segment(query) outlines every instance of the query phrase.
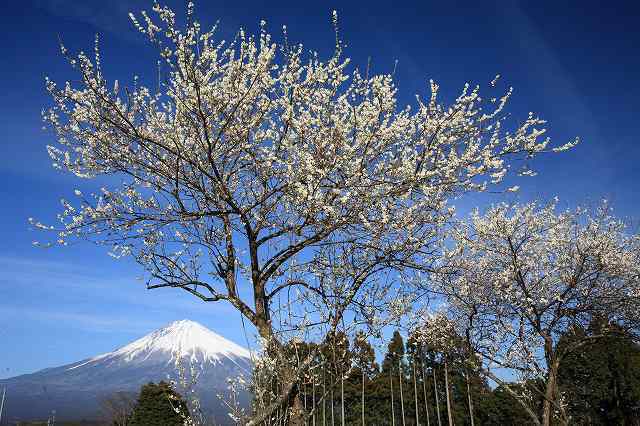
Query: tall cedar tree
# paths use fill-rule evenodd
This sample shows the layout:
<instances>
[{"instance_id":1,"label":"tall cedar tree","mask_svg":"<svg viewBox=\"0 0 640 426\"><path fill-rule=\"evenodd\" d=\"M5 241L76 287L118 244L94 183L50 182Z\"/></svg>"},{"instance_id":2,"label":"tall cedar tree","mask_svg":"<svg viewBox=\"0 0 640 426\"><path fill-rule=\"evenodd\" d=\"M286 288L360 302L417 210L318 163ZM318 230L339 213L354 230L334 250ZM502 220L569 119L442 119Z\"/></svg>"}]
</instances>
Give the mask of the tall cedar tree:
<instances>
[{"instance_id":1,"label":"tall cedar tree","mask_svg":"<svg viewBox=\"0 0 640 426\"><path fill-rule=\"evenodd\" d=\"M420 377L418 389L419 397L420 423L426 425L427 415L424 402L426 393L429 410L430 425L438 425L437 411L439 408L442 424L447 424L447 408L444 369L444 359L448 360L448 376L452 413L452 420L455 425L471 425L469 406L469 392L473 401L475 425L485 425L486 414L485 410L491 411L493 395L485 379L473 368L468 349L461 338L456 337L452 339L452 346L448 348L446 353L420 342L415 335L411 335L407 342L407 351L410 371L415 361L418 372L424 368L424 377L425 385L422 385L422 376ZM436 388L438 393L438 403L436 407ZM433 378L434 373L437 379L435 387ZM520 424L507 422L494 424ZM469 378L469 385L467 389L467 374Z\"/></svg>"},{"instance_id":2,"label":"tall cedar tree","mask_svg":"<svg viewBox=\"0 0 640 426\"><path fill-rule=\"evenodd\" d=\"M369 397L368 393L371 386L371 382L380 371L375 359L375 352L373 348L366 339L365 333L357 333L354 341L352 353L353 364L353 368L348 380L345 390L345 397L348 401L349 410L346 416L347 423L352 424L370 424L371 421L375 422L375 418L370 416L371 410L374 406L373 401L369 401Z\"/></svg>"},{"instance_id":3,"label":"tall cedar tree","mask_svg":"<svg viewBox=\"0 0 640 426\"><path fill-rule=\"evenodd\" d=\"M398 367L398 363L404 356L405 351L403 338L397 330L393 334L392 338L388 346L388 349L383 361L382 366L382 372L387 374L391 371L397 372Z\"/></svg>"}]
</instances>

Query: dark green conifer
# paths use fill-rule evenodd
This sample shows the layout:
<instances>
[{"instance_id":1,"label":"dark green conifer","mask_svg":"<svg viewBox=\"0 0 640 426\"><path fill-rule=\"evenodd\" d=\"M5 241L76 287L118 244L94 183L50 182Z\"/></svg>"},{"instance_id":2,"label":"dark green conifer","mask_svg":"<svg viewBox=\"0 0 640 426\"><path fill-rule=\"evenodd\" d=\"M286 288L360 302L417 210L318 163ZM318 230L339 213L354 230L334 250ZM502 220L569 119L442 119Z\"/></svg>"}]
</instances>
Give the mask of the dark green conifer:
<instances>
[{"instance_id":1,"label":"dark green conifer","mask_svg":"<svg viewBox=\"0 0 640 426\"><path fill-rule=\"evenodd\" d=\"M559 371L559 386L566 398L568 414L576 424L605 425L640 425L640 347L629 333L614 325L599 321L594 321L588 330L575 329L563 336L560 345L570 344L572 340L585 342L585 337L604 335L571 352L562 360Z\"/></svg>"},{"instance_id":2,"label":"dark green conifer","mask_svg":"<svg viewBox=\"0 0 640 426\"><path fill-rule=\"evenodd\" d=\"M182 415L188 416L188 409L186 404L180 395L176 392L166 382L162 381L158 384L152 383L143 386L133 411L130 426L181 426L185 423ZM181 413L176 412L177 409Z\"/></svg>"}]
</instances>

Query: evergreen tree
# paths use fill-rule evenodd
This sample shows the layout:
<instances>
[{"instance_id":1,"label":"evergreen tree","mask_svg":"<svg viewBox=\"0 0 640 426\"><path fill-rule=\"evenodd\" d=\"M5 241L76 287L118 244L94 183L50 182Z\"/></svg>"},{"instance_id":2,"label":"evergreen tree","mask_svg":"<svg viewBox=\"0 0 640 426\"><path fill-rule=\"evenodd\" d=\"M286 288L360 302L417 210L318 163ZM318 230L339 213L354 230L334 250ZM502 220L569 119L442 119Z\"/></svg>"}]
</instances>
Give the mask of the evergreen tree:
<instances>
[{"instance_id":1,"label":"evergreen tree","mask_svg":"<svg viewBox=\"0 0 640 426\"><path fill-rule=\"evenodd\" d=\"M436 425L449 424L449 410L451 414L451 422L457 425L465 425L474 426L484 424L480 421L479 402L490 397L491 391L485 379L483 379L478 370L479 360L472 354L464 340L459 335L451 335L449 342L441 347L435 347L426 343L419 336L422 332L418 330L410 336L407 342L408 368L411 374L416 370L416 382L414 386L411 377L412 391L410 404L413 404L408 413L422 424ZM414 414L418 406L418 417Z\"/></svg>"},{"instance_id":2,"label":"evergreen tree","mask_svg":"<svg viewBox=\"0 0 640 426\"><path fill-rule=\"evenodd\" d=\"M388 374L391 370L396 371L398 364L404 356L405 352L404 342L402 337L397 329L393 334L393 335L387 349L382 365L382 372Z\"/></svg>"},{"instance_id":3,"label":"evergreen tree","mask_svg":"<svg viewBox=\"0 0 640 426\"><path fill-rule=\"evenodd\" d=\"M366 408L368 407L367 400L367 390L369 383L375 376L378 372L378 366L375 360L375 352L372 346L368 342L364 333L358 332L355 337L352 357L354 362L354 369L349 381L349 388L353 391L348 393L359 393L355 390L358 388L360 397L358 402L352 401L356 404L349 404L349 406L354 408L359 407L360 415L360 423L364 426L367 422L367 417ZM353 418L353 414L357 413L352 409L352 415L348 417L351 423L358 424L357 420Z\"/></svg>"},{"instance_id":4,"label":"evergreen tree","mask_svg":"<svg viewBox=\"0 0 640 426\"><path fill-rule=\"evenodd\" d=\"M383 361L381 374L383 382L386 382L387 392L387 399L389 408L388 412L391 418L391 424L402 425L402 405L400 399L400 378L403 373L403 360L405 352L404 341L397 329L393 334Z\"/></svg>"},{"instance_id":5,"label":"evergreen tree","mask_svg":"<svg viewBox=\"0 0 640 426\"><path fill-rule=\"evenodd\" d=\"M342 412L344 408L344 425L392 425L391 397L393 391L395 426L402 425L402 405L405 413L404 426L427 425L438 426L438 409L442 426L448 425L448 419L444 370L444 361L447 360L450 403L453 423L457 426L486 426L531 424L530 419L522 407L502 385L492 391L478 371L477 364L461 339L456 338L446 353L422 343L411 334L405 344L399 332L394 332L389 342L381 370L376 363L374 350L362 334L357 334L351 347L343 333L336 333L325 347L319 348L317 356L303 376L298 393L302 407L307 413L316 408L309 420L309 425L328 426L339 426L343 424ZM640 398L640 347L629 337L609 326L611 336L584 347L583 351L568 356L560 371L561 387L566 402L571 424L608 425L639 425L637 416ZM303 359L317 347L312 343L297 341L289 343L286 350L291 359ZM535 410L542 411L542 399L538 391L542 382L531 380L522 384L510 383L510 387L517 390L526 385L534 400L531 404ZM601 334L594 326L583 333ZM400 393L400 380L404 386L401 400ZM439 404L436 409L436 390Z\"/></svg>"},{"instance_id":6,"label":"evergreen tree","mask_svg":"<svg viewBox=\"0 0 640 426\"><path fill-rule=\"evenodd\" d=\"M476 414L479 421L476 423L485 426L523 425L531 424L531 419L524 409L504 387L499 386L489 393L485 397L478 400L476 406ZM511 386L518 386L512 384Z\"/></svg>"},{"instance_id":7,"label":"evergreen tree","mask_svg":"<svg viewBox=\"0 0 640 426\"><path fill-rule=\"evenodd\" d=\"M158 384L150 383L142 387L131 417L130 426L182 426L184 423L183 416L189 415L187 406L181 396L176 392L165 382L162 381ZM175 411L178 410L181 414Z\"/></svg>"},{"instance_id":8,"label":"evergreen tree","mask_svg":"<svg viewBox=\"0 0 640 426\"><path fill-rule=\"evenodd\" d=\"M568 414L573 424L606 425L640 425L640 346L633 340L632 336L616 326L600 321L594 321L588 330L575 329L563 337L561 344L574 339L581 339L589 335L606 335L565 356L559 367L559 385L567 400Z\"/></svg>"},{"instance_id":9,"label":"evergreen tree","mask_svg":"<svg viewBox=\"0 0 640 426\"><path fill-rule=\"evenodd\" d=\"M366 339L364 333L358 332L355 337L352 357L355 365L354 374L360 375L364 374L366 379L371 380L378 372L379 368L375 358L375 352L373 348Z\"/></svg>"}]
</instances>

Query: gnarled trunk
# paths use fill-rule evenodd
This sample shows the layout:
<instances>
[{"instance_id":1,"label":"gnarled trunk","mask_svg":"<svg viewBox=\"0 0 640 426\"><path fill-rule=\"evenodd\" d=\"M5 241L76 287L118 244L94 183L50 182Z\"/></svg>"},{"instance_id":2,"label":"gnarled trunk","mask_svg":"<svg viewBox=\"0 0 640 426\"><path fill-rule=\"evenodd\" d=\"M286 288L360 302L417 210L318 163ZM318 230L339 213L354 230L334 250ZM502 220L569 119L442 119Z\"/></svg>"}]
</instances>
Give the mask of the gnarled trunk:
<instances>
[{"instance_id":1,"label":"gnarled trunk","mask_svg":"<svg viewBox=\"0 0 640 426\"><path fill-rule=\"evenodd\" d=\"M292 399L290 409L290 417L289 426L305 426L305 411L302 403L300 399L300 393L296 392Z\"/></svg>"},{"instance_id":2,"label":"gnarled trunk","mask_svg":"<svg viewBox=\"0 0 640 426\"><path fill-rule=\"evenodd\" d=\"M559 365L559 361L555 360L549 365L549 369L545 392L545 399L543 403L543 411L542 426L550 426L553 416L553 408L558 395L557 382L557 376Z\"/></svg>"}]
</instances>

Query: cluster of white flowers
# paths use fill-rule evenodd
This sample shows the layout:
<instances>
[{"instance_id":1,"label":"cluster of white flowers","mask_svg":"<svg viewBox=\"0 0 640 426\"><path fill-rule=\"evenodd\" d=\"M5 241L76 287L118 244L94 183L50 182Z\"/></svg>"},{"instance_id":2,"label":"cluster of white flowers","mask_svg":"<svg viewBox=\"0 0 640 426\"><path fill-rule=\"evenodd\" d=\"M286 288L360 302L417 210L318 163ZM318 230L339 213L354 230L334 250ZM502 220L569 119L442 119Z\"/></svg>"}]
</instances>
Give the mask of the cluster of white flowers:
<instances>
[{"instance_id":1,"label":"cluster of white flowers","mask_svg":"<svg viewBox=\"0 0 640 426\"><path fill-rule=\"evenodd\" d=\"M434 279L436 290L445 296L447 303L446 318L437 319L443 329L438 333L446 333L446 323L453 323L458 332L481 358L486 369L494 367L508 369L523 380L531 378L544 379L551 390L549 394L559 396L554 378L561 360L569 351L578 349L594 336L569 344L559 345L561 338L570 330L577 327L587 331L594 320L611 322L624 329L637 330L640 323L640 236L630 232L623 222L613 217L606 202L596 209L558 210L556 201L547 205L532 203L521 205L498 204L483 214L474 211L469 222L460 224L452 229L452 238L455 244L446 254ZM546 400L549 405L562 411L562 400Z\"/></svg>"},{"instance_id":2,"label":"cluster of white flowers","mask_svg":"<svg viewBox=\"0 0 640 426\"><path fill-rule=\"evenodd\" d=\"M429 313L425 313L421 321L417 322L414 330L412 334L419 343L426 345L436 351L444 353L448 353L456 347L456 340L459 336L456 328L456 324L448 318L445 312L439 311Z\"/></svg>"},{"instance_id":3,"label":"cluster of white flowers","mask_svg":"<svg viewBox=\"0 0 640 426\"><path fill-rule=\"evenodd\" d=\"M529 159L542 152L569 150L576 142L554 147L545 136L545 121L531 113L520 123L505 124L512 88L484 99L478 86L467 85L449 106L439 100L439 86L430 80L427 99L417 96L416 105L400 107L392 74L361 73L344 55L344 45L337 36L334 54L325 59L287 41L277 44L262 23L255 37L240 29L232 43L217 39L216 28L203 32L189 3L186 28L177 25L174 11L156 3L152 14L130 15L133 25L159 49L159 73L164 78L151 90L134 75L132 87L105 78L97 42L93 59L83 52L74 57L62 46L61 50L80 78L60 85L48 79L46 85L54 103L42 116L58 136L58 144L47 148L55 166L83 178L108 177L107 182L121 182L92 194L75 190L76 202L65 201L54 240L63 245L74 239L85 239L109 246L114 257L132 256L148 271L148 288L176 287L209 302L227 300L245 316L265 339L285 338L278 332L288 328L309 337L308 330L317 326L316 336L335 330L350 310L353 323L379 328L405 315L413 300L405 291L413 271L428 270L444 241L443 229L453 217L452 198L502 183L514 159ZM253 300L244 300L238 291L239 275L251 283ZM52 231L51 227L34 221L35 227ZM497 77L487 90L496 91Z\"/></svg>"},{"instance_id":4,"label":"cluster of white flowers","mask_svg":"<svg viewBox=\"0 0 640 426\"><path fill-rule=\"evenodd\" d=\"M109 89L101 70L99 53L93 61L83 52L70 60L81 76L80 88L66 82L62 88L46 80L55 104L43 117L59 135L59 146L48 147L55 165L82 177L115 174L129 179L121 187L82 201L78 207L66 202L60 238L103 235L101 242L117 235L135 245L139 239L149 246L167 243L167 239L156 237L162 228L178 228L182 233L178 243L196 244L188 235L212 232L212 245L225 236L218 216L226 212L245 217L256 231L298 228L300 233L321 228L354 226L365 232L393 234L395 238L378 241L395 249L415 240L449 217L446 201L451 196L501 182L508 170L505 158L512 156L531 156L548 148L548 139L542 139L544 121L531 114L514 132L502 131L503 110L512 90L503 95L493 110L485 111L478 87L466 85L454 104L447 107L437 102L439 86L432 81L429 102L418 99L417 108L398 109L392 75L362 76L357 69L348 75L340 41L333 56L324 62L315 54L306 62L302 47L279 47L262 26L257 40L241 31L229 47L215 40L215 30L203 33L195 20L184 30L177 28L172 10L155 5L160 24L144 13L142 23L131 15L137 28L160 46L168 68L164 90L155 92L137 83L133 90Z\"/></svg>"},{"instance_id":5,"label":"cluster of white flowers","mask_svg":"<svg viewBox=\"0 0 640 426\"><path fill-rule=\"evenodd\" d=\"M183 406L177 399L178 397L172 394L168 395L172 408L182 419L184 426L204 426L206 423L200 402L200 397L196 389L196 385L202 372L202 368L193 357L185 357L182 353L178 352L173 354L175 370L178 377L167 377L169 384L173 390L183 397L188 411L183 411ZM184 361L189 358L189 368L188 372Z\"/></svg>"}]
</instances>

